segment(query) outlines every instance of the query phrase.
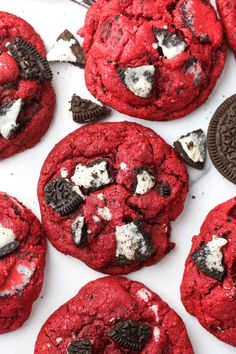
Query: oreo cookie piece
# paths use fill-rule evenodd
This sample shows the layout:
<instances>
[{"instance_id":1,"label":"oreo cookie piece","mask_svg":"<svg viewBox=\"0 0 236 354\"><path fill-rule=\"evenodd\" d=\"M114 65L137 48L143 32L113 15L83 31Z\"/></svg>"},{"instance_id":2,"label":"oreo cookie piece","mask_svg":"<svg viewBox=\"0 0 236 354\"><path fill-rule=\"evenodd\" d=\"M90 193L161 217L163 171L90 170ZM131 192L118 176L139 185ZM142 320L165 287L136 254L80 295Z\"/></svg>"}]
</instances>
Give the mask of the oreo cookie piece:
<instances>
[{"instance_id":1,"label":"oreo cookie piece","mask_svg":"<svg viewBox=\"0 0 236 354\"><path fill-rule=\"evenodd\" d=\"M85 66L85 54L81 46L78 41L73 35L71 32L66 29L59 35L59 36L56 41L56 42L49 52L47 54L47 60L50 62L66 62L78 66L82 68Z\"/></svg>"},{"instance_id":2,"label":"oreo cookie piece","mask_svg":"<svg viewBox=\"0 0 236 354\"><path fill-rule=\"evenodd\" d=\"M159 296L147 288L144 284L121 277L104 277L86 284L75 297L63 305L52 314L40 330L35 347L34 354L52 354L53 347L53 353L68 354L129 354L133 353L152 354L170 353L193 354L193 350L186 331L183 321Z\"/></svg>"},{"instance_id":3,"label":"oreo cookie piece","mask_svg":"<svg viewBox=\"0 0 236 354\"><path fill-rule=\"evenodd\" d=\"M161 197L167 198L168 197L171 195L171 187L169 183L167 182L159 181L157 184L156 188Z\"/></svg>"},{"instance_id":4,"label":"oreo cookie piece","mask_svg":"<svg viewBox=\"0 0 236 354\"><path fill-rule=\"evenodd\" d=\"M140 352L146 344L146 343L150 341L152 334L151 325L144 323L130 320L122 321L122 320L118 322L108 334L111 339L115 342L122 348L132 351L136 352Z\"/></svg>"},{"instance_id":5,"label":"oreo cookie piece","mask_svg":"<svg viewBox=\"0 0 236 354\"><path fill-rule=\"evenodd\" d=\"M221 282L225 273L225 269L222 263L223 255L221 251L222 247L226 245L228 241L224 238L219 237L217 236L213 236L211 241L202 246L194 252L191 256L192 259L195 263L198 268L205 274Z\"/></svg>"},{"instance_id":6,"label":"oreo cookie piece","mask_svg":"<svg viewBox=\"0 0 236 354\"><path fill-rule=\"evenodd\" d=\"M87 9L93 4L97 1L95 0L70 0L73 2L81 6L86 8Z\"/></svg>"},{"instance_id":7,"label":"oreo cookie piece","mask_svg":"<svg viewBox=\"0 0 236 354\"><path fill-rule=\"evenodd\" d=\"M108 161L105 159L101 160L97 160L87 165L83 164L77 164L75 168L75 172L71 178L72 182L77 186L83 189L86 193L97 190L111 183L112 183L113 179L109 171Z\"/></svg>"},{"instance_id":8,"label":"oreo cookie piece","mask_svg":"<svg viewBox=\"0 0 236 354\"><path fill-rule=\"evenodd\" d=\"M46 59L42 57L40 53L35 49L35 47L20 37L15 37L13 41L9 44L7 48L18 64L19 66L22 78L29 80L38 80L36 81L52 80L52 72L48 63Z\"/></svg>"},{"instance_id":9,"label":"oreo cookie piece","mask_svg":"<svg viewBox=\"0 0 236 354\"><path fill-rule=\"evenodd\" d=\"M204 165L206 157L206 138L204 132L200 129L197 130L180 137L177 141L174 142L174 147L177 154L189 165L194 168L201 170L204 168Z\"/></svg>"},{"instance_id":10,"label":"oreo cookie piece","mask_svg":"<svg viewBox=\"0 0 236 354\"><path fill-rule=\"evenodd\" d=\"M10 138L12 133L18 128L19 124L17 121L17 119L20 113L22 105L22 99L19 99L8 102L4 104L0 107L0 134L4 139L8 139Z\"/></svg>"},{"instance_id":11,"label":"oreo cookie piece","mask_svg":"<svg viewBox=\"0 0 236 354\"><path fill-rule=\"evenodd\" d=\"M134 67L122 68L118 69L118 73L121 79L126 86L130 91L134 93L134 95L144 98L149 97L153 89L154 80L155 74L155 69L154 65L142 65L144 66Z\"/></svg>"},{"instance_id":12,"label":"oreo cookie piece","mask_svg":"<svg viewBox=\"0 0 236 354\"><path fill-rule=\"evenodd\" d=\"M209 155L214 165L221 174L230 181L236 184L236 161L235 157L236 151L236 95L233 95L222 103L216 111L211 120L208 129L207 139Z\"/></svg>"},{"instance_id":13,"label":"oreo cookie piece","mask_svg":"<svg viewBox=\"0 0 236 354\"><path fill-rule=\"evenodd\" d=\"M86 241L87 237L87 226L85 221L85 217L81 215L79 215L75 220L71 226L72 236L73 242L78 246L82 244Z\"/></svg>"},{"instance_id":14,"label":"oreo cookie piece","mask_svg":"<svg viewBox=\"0 0 236 354\"><path fill-rule=\"evenodd\" d=\"M67 354L92 354L92 345L89 339L78 339L80 340L75 340L70 343L67 348Z\"/></svg>"},{"instance_id":15,"label":"oreo cookie piece","mask_svg":"<svg viewBox=\"0 0 236 354\"><path fill-rule=\"evenodd\" d=\"M0 258L5 256L13 252L17 249L20 244L20 243L17 239L16 241L16 237L14 233L11 229L3 227L0 224Z\"/></svg>"},{"instance_id":16,"label":"oreo cookie piece","mask_svg":"<svg viewBox=\"0 0 236 354\"><path fill-rule=\"evenodd\" d=\"M91 101L92 100L84 99L76 95L73 95L71 101L71 106L70 110L72 113L73 120L78 123L92 123L96 121L100 118L102 118L110 114L111 113L111 109L104 105L101 105Z\"/></svg>"},{"instance_id":17,"label":"oreo cookie piece","mask_svg":"<svg viewBox=\"0 0 236 354\"><path fill-rule=\"evenodd\" d=\"M77 209L78 209L83 202L84 201L84 197L80 190L74 186L71 182L63 178L58 178L49 182L46 186L44 190L45 192L45 196L47 204L53 208L62 216L66 216L72 213Z\"/></svg>"},{"instance_id":18,"label":"oreo cookie piece","mask_svg":"<svg viewBox=\"0 0 236 354\"><path fill-rule=\"evenodd\" d=\"M154 28L154 33L158 41L158 48L160 55L162 55L168 59L172 59L173 58L177 55L183 52L187 47L187 45L180 35L176 34L165 29L160 29Z\"/></svg>"},{"instance_id":19,"label":"oreo cookie piece","mask_svg":"<svg viewBox=\"0 0 236 354\"><path fill-rule=\"evenodd\" d=\"M142 261L152 256L155 251L155 249L150 240L150 238L146 231L145 231L141 220L135 220L135 221L125 224L121 226L117 226L115 231L116 243L117 243L116 248L116 258L118 263L128 263L138 261Z\"/></svg>"},{"instance_id":20,"label":"oreo cookie piece","mask_svg":"<svg viewBox=\"0 0 236 354\"><path fill-rule=\"evenodd\" d=\"M155 186L155 177L150 174L146 169L142 167L138 167L136 170L136 178L135 182L134 193L138 195L142 195L146 193L150 190Z\"/></svg>"}]
</instances>

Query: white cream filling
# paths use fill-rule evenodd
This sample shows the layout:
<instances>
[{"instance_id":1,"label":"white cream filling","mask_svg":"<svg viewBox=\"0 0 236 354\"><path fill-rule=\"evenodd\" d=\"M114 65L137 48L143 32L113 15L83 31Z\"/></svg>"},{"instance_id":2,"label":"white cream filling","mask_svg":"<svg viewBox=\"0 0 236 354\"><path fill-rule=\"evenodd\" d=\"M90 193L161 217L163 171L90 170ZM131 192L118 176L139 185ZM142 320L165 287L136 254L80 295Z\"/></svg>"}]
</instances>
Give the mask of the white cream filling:
<instances>
[{"instance_id":1,"label":"white cream filling","mask_svg":"<svg viewBox=\"0 0 236 354\"><path fill-rule=\"evenodd\" d=\"M145 170L141 171L143 172L137 174L136 179L137 177L137 182L135 190L135 194L138 194L142 195L146 193L154 187L155 183L155 178Z\"/></svg>"},{"instance_id":2,"label":"white cream filling","mask_svg":"<svg viewBox=\"0 0 236 354\"><path fill-rule=\"evenodd\" d=\"M2 248L13 242L16 238L14 233L11 229L7 228L5 228L0 225L0 248Z\"/></svg>"},{"instance_id":3,"label":"white cream filling","mask_svg":"<svg viewBox=\"0 0 236 354\"><path fill-rule=\"evenodd\" d=\"M82 164L78 164L75 169L75 172L71 179L74 184L80 187L84 187L85 189L94 188L99 188L110 183L111 179L108 173L107 168L107 161L102 161L98 163L96 163L92 166L87 166Z\"/></svg>"},{"instance_id":4,"label":"white cream filling","mask_svg":"<svg viewBox=\"0 0 236 354\"><path fill-rule=\"evenodd\" d=\"M144 65L139 67L133 68L126 68L124 72L124 82L128 89L132 92L137 96L145 98L148 97L152 90L153 84L153 79L155 71L155 67L152 65Z\"/></svg>"},{"instance_id":5,"label":"white cream filling","mask_svg":"<svg viewBox=\"0 0 236 354\"><path fill-rule=\"evenodd\" d=\"M226 245L229 242L224 238L222 238L217 236L213 236L211 241L206 244L209 250L209 254L206 256L206 260L205 263L207 268L211 270L216 270L220 272L224 272L224 268L222 264L223 256L222 252L221 251L222 247Z\"/></svg>"},{"instance_id":6,"label":"white cream filling","mask_svg":"<svg viewBox=\"0 0 236 354\"><path fill-rule=\"evenodd\" d=\"M143 288L139 290L138 290L137 294L140 298L146 302L148 302L149 301L151 297L151 293L148 289L144 288Z\"/></svg>"},{"instance_id":7,"label":"white cream filling","mask_svg":"<svg viewBox=\"0 0 236 354\"><path fill-rule=\"evenodd\" d=\"M85 220L84 216L81 215L77 217L71 226L73 233L74 237L73 238L74 242L78 245L80 244L82 235L82 231L84 224Z\"/></svg>"},{"instance_id":8,"label":"white cream filling","mask_svg":"<svg viewBox=\"0 0 236 354\"><path fill-rule=\"evenodd\" d=\"M171 59L175 57L177 55L184 51L187 46L185 42L184 41L180 41L178 44L174 45L170 42L169 43L165 45L164 43L165 39L165 34L164 32L162 33L157 33L156 35L156 39L157 37L159 48L160 46L164 55L167 59ZM176 36L173 32L173 37Z\"/></svg>"},{"instance_id":9,"label":"white cream filling","mask_svg":"<svg viewBox=\"0 0 236 354\"><path fill-rule=\"evenodd\" d=\"M122 162L120 165L121 170L126 170L124 171L128 170L128 167L126 163Z\"/></svg>"},{"instance_id":10,"label":"white cream filling","mask_svg":"<svg viewBox=\"0 0 236 354\"><path fill-rule=\"evenodd\" d=\"M195 133L191 133L189 136L181 138L178 140L180 143L183 149L187 155L192 161L196 163L199 162L204 162L205 158L205 145L206 139L204 135L205 134L200 135Z\"/></svg>"},{"instance_id":11,"label":"white cream filling","mask_svg":"<svg viewBox=\"0 0 236 354\"><path fill-rule=\"evenodd\" d=\"M136 251L140 251L138 252L143 255L147 252L147 247L146 242L143 236L134 222L125 225L119 226L116 227L115 235L117 244L116 252L116 256L118 257L123 255L126 259L131 260L135 259L135 255Z\"/></svg>"},{"instance_id":12,"label":"white cream filling","mask_svg":"<svg viewBox=\"0 0 236 354\"><path fill-rule=\"evenodd\" d=\"M54 45L51 49L47 54L47 60L51 62L55 61L64 62L73 62L73 63L77 61L77 59L74 53L73 52L71 47L76 44L76 40L74 39L67 40L61 39L59 39Z\"/></svg>"},{"instance_id":13,"label":"white cream filling","mask_svg":"<svg viewBox=\"0 0 236 354\"><path fill-rule=\"evenodd\" d=\"M154 327L153 332L153 336L155 341L158 342L160 335L160 329L158 327Z\"/></svg>"},{"instance_id":14,"label":"white cream filling","mask_svg":"<svg viewBox=\"0 0 236 354\"><path fill-rule=\"evenodd\" d=\"M109 209L110 208L105 207L103 208L98 208L98 214L105 220L110 221L112 217L111 213Z\"/></svg>"},{"instance_id":15,"label":"white cream filling","mask_svg":"<svg viewBox=\"0 0 236 354\"><path fill-rule=\"evenodd\" d=\"M21 99L17 99L9 108L6 113L7 114L0 114L0 133L4 139L9 139L10 135L11 132L16 129L18 125L16 121L21 109L22 101Z\"/></svg>"},{"instance_id":16,"label":"white cream filling","mask_svg":"<svg viewBox=\"0 0 236 354\"><path fill-rule=\"evenodd\" d=\"M194 81L195 85L199 84L199 83L201 79L202 69L201 65L197 62L195 63L194 63L187 69L186 73L188 74L192 74L194 78Z\"/></svg>"}]
</instances>

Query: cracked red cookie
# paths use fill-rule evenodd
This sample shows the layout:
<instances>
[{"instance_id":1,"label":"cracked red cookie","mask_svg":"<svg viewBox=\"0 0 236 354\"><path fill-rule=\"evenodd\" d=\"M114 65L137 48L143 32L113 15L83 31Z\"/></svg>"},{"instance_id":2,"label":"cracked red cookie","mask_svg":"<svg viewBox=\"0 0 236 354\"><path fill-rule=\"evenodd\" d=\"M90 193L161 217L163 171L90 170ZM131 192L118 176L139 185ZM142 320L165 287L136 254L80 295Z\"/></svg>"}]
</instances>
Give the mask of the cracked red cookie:
<instances>
[{"instance_id":1,"label":"cracked red cookie","mask_svg":"<svg viewBox=\"0 0 236 354\"><path fill-rule=\"evenodd\" d=\"M236 0L216 0L217 7L223 24L226 36L227 41L230 48L231 48L235 55L236 55L236 35L235 31L236 23Z\"/></svg>"},{"instance_id":2,"label":"cracked red cookie","mask_svg":"<svg viewBox=\"0 0 236 354\"><path fill-rule=\"evenodd\" d=\"M110 274L123 274L136 270L145 265L154 264L175 246L169 241L170 233L170 221L174 220L182 211L188 187L188 178L185 165L176 155L173 149L162 140L155 132L138 124L126 122L118 123L98 123L82 127L69 135L56 145L47 158L42 168L38 186L38 195L41 211L43 225L52 244L63 253L80 259L93 269Z\"/></svg>"},{"instance_id":3,"label":"cracked red cookie","mask_svg":"<svg viewBox=\"0 0 236 354\"><path fill-rule=\"evenodd\" d=\"M8 13L0 12L0 159L6 158L33 146L40 140L47 130L52 119L55 103L55 95L50 81L52 78L52 73L48 64L45 58L46 55L44 45L40 37L29 24L20 18Z\"/></svg>"},{"instance_id":4,"label":"cracked red cookie","mask_svg":"<svg viewBox=\"0 0 236 354\"><path fill-rule=\"evenodd\" d=\"M226 55L222 26L210 1L192 0L153 0L147 1L133 0L121 1L97 0L88 11L84 27L79 32L84 39L83 49L86 53L85 79L88 88L96 98L121 112L129 115L149 120L169 120L179 118L188 114L204 103L212 91L223 69Z\"/></svg>"},{"instance_id":5,"label":"cracked red cookie","mask_svg":"<svg viewBox=\"0 0 236 354\"><path fill-rule=\"evenodd\" d=\"M208 215L201 228L199 235L193 238L191 251L186 261L185 270L181 287L181 293L182 301L188 312L196 317L202 325L210 332L219 339L236 347L236 197L226 202L219 205L212 210Z\"/></svg>"},{"instance_id":6,"label":"cracked red cookie","mask_svg":"<svg viewBox=\"0 0 236 354\"><path fill-rule=\"evenodd\" d=\"M42 286L45 264L46 244L44 234L40 223L33 213L14 198L11 197L4 193L0 193L0 334L15 330L23 325L30 315L33 302L38 298Z\"/></svg>"},{"instance_id":7,"label":"cracked red cookie","mask_svg":"<svg viewBox=\"0 0 236 354\"><path fill-rule=\"evenodd\" d=\"M108 354L136 353L149 354L193 354L193 350L184 324L180 317L157 295L140 283L119 277L104 277L91 282L84 286L77 295L52 314L43 326L38 336L35 348L34 354L71 354L75 353L84 354L97 354L101 353Z\"/></svg>"}]
</instances>

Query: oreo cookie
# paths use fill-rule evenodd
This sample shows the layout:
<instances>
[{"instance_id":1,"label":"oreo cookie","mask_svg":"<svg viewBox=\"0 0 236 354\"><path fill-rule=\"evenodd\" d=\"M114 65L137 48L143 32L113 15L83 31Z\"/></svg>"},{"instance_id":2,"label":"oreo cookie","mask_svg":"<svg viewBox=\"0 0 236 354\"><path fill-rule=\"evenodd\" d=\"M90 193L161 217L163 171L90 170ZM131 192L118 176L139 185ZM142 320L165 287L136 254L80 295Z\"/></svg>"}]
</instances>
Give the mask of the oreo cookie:
<instances>
[{"instance_id":1,"label":"oreo cookie","mask_svg":"<svg viewBox=\"0 0 236 354\"><path fill-rule=\"evenodd\" d=\"M229 242L225 238L217 237L218 236L213 236L211 241L205 244L195 251L193 253L191 256L192 259L198 268L205 274L218 281L222 281L225 274L225 268L222 262L223 256L221 249Z\"/></svg>"},{"instance_id":2,"label":"oreo cookie","mask_svg":"<svg viewBox=\"0 0 236 354\"><path fill-rule=\"evenodd\" d=\"M67 354L92 354L92 345L89 339L78 339L80 340L75 340L70 343L67 348Z\"/></svg>"},{"instance_id":3,"label":"oreo cookie","mask_svg":"<svg viewBox=\"0 0 236 354\"><path fill-rule=\"evenodd\" d=\"M0 109L0 135L5 139L9 139L14 131L16 131L19 125L19 123L17 120L21 110L22 106L22 99L18 99L6 103L1 106Z\"/></svg>"},{"instance_id":4,"label":"oreo cookie","mask_svg":"<svg viewBox=\"0 0 236 354\"><path fill-rule=\"evenodd\" d=\"M20 37L15 37L13 41L9 44L7 48L18 64L21 73L21 77L27 80L38 80L36 81L52 80L52 72L48 63L46 59L42 57L35 47Z\"/></svg>"},{"instance_id":5,"label":"oreo cookie","mask_svg":"<svg viewBox=\"0 0 236 354\"><path fill-rule=\"evenodd\" d=\"M142 167L138 167L136 170L136 178L134 188L134 193L138 195L142 195L150 191L155 185L155 177L150 174L146 169Z\"/></svg>"},{"instance_id":6,"label":"oreo cookie","mask_svg":"<svg viewBox=\"0 0 236 354\"><path fill-rule=\"evenodd\" d=\"M133 321L134 320L121 320L114 326L112 330L108 332L109 337L119 346L124 349L129 350L133 352L140 352L146 344L151 338L152 334L152 330L151 326L145 323Z\"/></svg>"},{"instance_id":7,"label":"oreo cookie","mask_svg":"<svg viewBox=\"0 0 236 354\"><path fill-rule=\"evenodd\" d=\"M236 95L233 95L222 103L216 111L211 120L208 129L207 139L209 154L212 162L219 172L226 178L230 181L236 184L236 117Z\"/></svg>"},{"instance_id":8,"label":"oreo cookie","mask_svg":"<svg viewBox=\"0 0 236 354\"><path fill-rule=\"evenodd\" d=\"M58 37L55 44L47 54L47 60L50 62L66 62L82 68L85 66L85 54L81 46L78 41L69 30L65 29Z\"/></svg>"},{"instance_id":9,"label":"oreo cookie","mask_svg":"<svg viewBox=\"0 0 236 354\"><path fill-rule=\"evenodd\" d=\"M149 97L153 89L155 74L155 66L153 65L144 65L142 66L137 67L119 68L118 70L118 74L123 82L130 91L135 95L139 97L145 98Z\"/></svg>"},{"instance_id":10,"label":"oreo cookie","mask_svg":"<svg viewBox=\"0 0 236 354\"><path fill-rule=\"evenodd\" d=\"M73 2L81 6L86 8L87 9L93 4L97 1L95 0L70 0Z\"/></svg>"},{"instance_id":11,"label":"oreo cookie","mask_svg":"<svg viewBox=\"0 0 236 354\"><path fill-rule=\"evenodd\" d=\"M78 123L92 123L96 121L100 118L104 118L105 117L111 113L111 109L104 105L101 105L91 101L92 100L84 99L76 95L73 95L72 97L70 110L72 113L73 120Z\"/></svg>"},{"instance_id":12,"label":"oreo cookie","mask_svg":"<svg viewBox=\"0 0 236 354\"><path fill-rule=\"evenodd\" d=\"M84 164L77 164L75 170L74 175L70 178L74 184L80 188L82 188L85 193L89 193L90 192L95 191L113 182L113 178L110 174L108 161L105 159L100 160L96 160L88 165Z\"/></svg>"},{"instance_id":13,"label":"oreo cookie","mask_svg":"<svg viewBox=\"0 0 236 354\"><path fill-rule=\"evenodd\" d=\"M157 192L161 195L159 196L166 198L170 196L171 194L171 187L169 183L168 182L160 181L157 184L156 188Z\"/></svg>"},{"instance_id":14,"label":"oreo cookie","mask_svg":"<svg viewBox=\"0 0 236 354\"><path fill-rule=\"evenodd\" d=\"M138 261L142 261L152 256L155 251L155 249L150 240L150 237L144 228L141 220L135 220L135 221L116 227L115 233L116 241L116 259L117 263L122 264L127 264Z\"/></svg>"},{"instance_id":15,"label":"oreo cookie","mask_svg":"<svg viewBox=\"0 0 236 354\"><path fill-rule=\"evenodd\" d=\"M200 129L198 129L180 137L177 141L174 142L174 147L176 152L186 163L192 167L197 169L202 170L204 167L206 156L206 138L204 132Z\"/></svg>"},{"instance_id":16,"label":"oreo cookie","mask_svg":"<svg viewBox=\"0 0 236 354\"><path fill-rule=\"evenodd\" d=\"M45 193L46 202L53 208L62 216L65 216L70 214L80 207L84 200L84 196L83 195L78 188L74 186L71 182L63 178L58 178L49 182L44 189Z\"/></svg>"},{"instance_id":17,"label":"oreo cookie","mask_svg":"<svg viewBox=\"0 0 236 354\"><path fill-rule=\"evenodd\" d=\"M167 59L171 59L175 57L177 55L181 53L187 48L187 44L184 41L181 36L175 33L171 32L166 29L160 29L154 28L154 33L158 42L158 50L160 55L166 57Z\"/></svg>"},{"instance_id":18,"label":"oreo cookie","mask_svg":"<svg viewBox=\"0 0 236 354\"><path fill-rule=\"evenodd\" d=\"M81 215L79 215L72 224L71 226L72 236L73 243L77 246L79 246L83 244L86 240L87 238L87 226L85 221L85 217Z\"/></svg>"}]
</instances>

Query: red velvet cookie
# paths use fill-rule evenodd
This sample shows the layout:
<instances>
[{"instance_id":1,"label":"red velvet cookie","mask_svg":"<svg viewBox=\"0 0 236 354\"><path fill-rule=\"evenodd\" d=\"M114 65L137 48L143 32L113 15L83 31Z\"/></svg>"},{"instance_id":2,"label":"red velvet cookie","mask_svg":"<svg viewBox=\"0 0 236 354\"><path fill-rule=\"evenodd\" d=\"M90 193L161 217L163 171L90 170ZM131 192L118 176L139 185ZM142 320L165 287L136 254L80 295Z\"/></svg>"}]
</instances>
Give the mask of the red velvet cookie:
<instances>
[{"instance_id":1,"label":"red velvet cookie","mask_svg":"<svg viewBox=\"0 0 236 354\"><path fill-rule=\"evenodd\" d=\"M185 265L185 270L181 287L181 292L182 300L188 312L197 317L200 323L211 333L221 340L236 347L236 197L226 202L215 207L208 215L201 228L199 235L194 237L192 247L188 258Z\"/></svg>"},{"instance_id":2,"label":"red velvet cookie","mask_svg":"<svg viewBox=\"0 0 236 354\"><path fill-rule=\"evenodd\" d=\"M47 130L52 119L55 103L55 95L51 84L52 74L49 66L45 58L45 50L43 42L39 36L30 25L20 18L8 13L0 12L0 159L6 158L26 149L34 146L41 138Z\"/></svg>"},{"instance_id":3,"label":"red velvet cookie","mask_svg":"<svg viewBox=\"0 0 236 354\"><path fill-rule=\"evenodd\" d=\"M82 127L69 135L56 145L47 158L42 168L38 186L38 194L40 205L43 225L50 240L55 247L64 254L78 258L94 269L108 274L124 274L138 269L144 265L151 265L160 260L175 245L169 241L170 231L170 221L175 219L181 213L188 188L188 178L185 166L176 155L173 149L168 145L153 131L140 125L126 122L118 123L99 123Z\"/></svg>"},{"instance_id":4,"label":"red velvet cookie","mask_svg":"<svg viewBox=\"0 0 236 354\"><path fill-rule=\"evenodd\" d=\"M45 264L46 243L43 231L40 223L33 213L15 199L4 193L0 193L0 334L15 330L23 324L28 318L31 312L32 304L38 297L42 287Z\"/></svg>"},{"instance_id":5,"label":"red velvet cookie","mask_svg":"<svg viewBox=\"0 0 236 354\"><path fill-rule=\"evenodd\" d=\"M34 354L72 354L76 353L91 354L116 354L129 353L158 354L193 354L193 350L183 322L177 314L157 295L140 283L123 278L105 277L91 282L84 286L75 297L59 308L44 324L39 334L36 344Z\"/></svg>"},{"instance_id":6,"label":"red velvet cookie","mask_svg":"<svg viewBox=\"0 0 236 354\"><path fill-rule=\"evenodd\" d=\"M232 50L236 57L236 30L235 32L236 24L236 0L216 0L217 7L222 21L224 26L227 41L229 46Z\"/></svg>"},{"instance_id":7,"label":"red velvet cookie","mask_svg":"<svg viewBox=\"0 0 236 354\"><path fill-rule=\"evenodd\" d=\"M84 27L78 32L85 38L83 48L86 53L86 60L85 75L87 87L96 98L125 114L149 120L171 120L187 115L206 101L223 69L226 55L222 27L214 9L208 0L151 0L147 1L133 0L122 1L118 0L97 0L88 11Z\"/></svg>"}]
</instances>

